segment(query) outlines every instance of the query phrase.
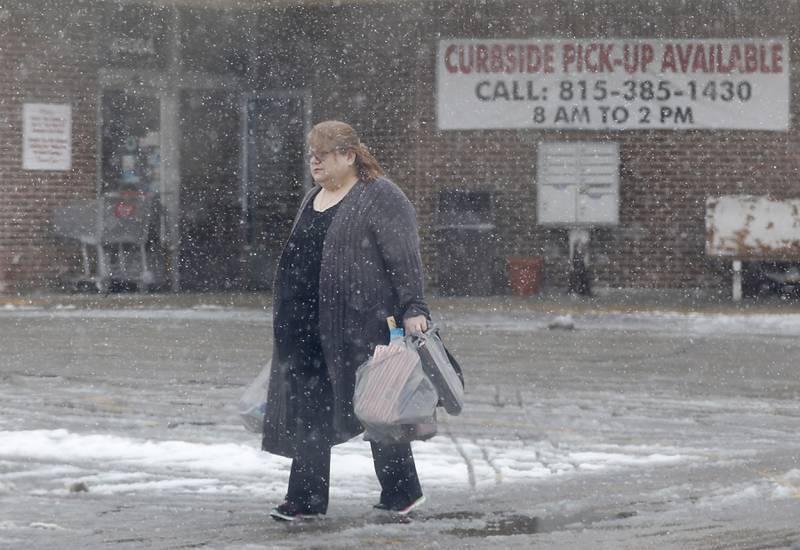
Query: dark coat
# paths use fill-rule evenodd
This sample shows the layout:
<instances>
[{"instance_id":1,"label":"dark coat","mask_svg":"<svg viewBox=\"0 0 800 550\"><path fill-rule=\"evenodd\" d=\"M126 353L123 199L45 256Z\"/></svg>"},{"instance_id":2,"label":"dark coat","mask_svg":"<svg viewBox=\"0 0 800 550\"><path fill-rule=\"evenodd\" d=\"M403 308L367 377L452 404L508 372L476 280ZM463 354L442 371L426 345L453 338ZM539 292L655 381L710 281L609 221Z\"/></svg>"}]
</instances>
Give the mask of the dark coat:
<instances>
[{"instance_id":1,"label":"dark coat","mask_svg":"<svg viewBox=\"0 0 800 550\"><path fill-rule=\"evenodd\" d=\"M319 314L321 343L333 393L332 432L327 436L331 444L342 443L361 433L363 428L355 416L353 406L356 369L370 356L376 345L388 342L387 317L394 315L398 320L415 315L430 315L424 299L418 229L414 208L401 189L385 177L369 182L359 181L342 200L328 230L323 248L319 292ZM262 445L263 450L288 457L295 456L297 435L288 365L277 359L290 355L280 348L277 337L273 346L273 358ZM277 327L290 304L291 297L284 291L288 282L280 280L282 271L279 267L273 290L273 326ZM293 226L294 231L302 211L321 188L316 184L304 198Z\"/></svg>"}]
</instances>

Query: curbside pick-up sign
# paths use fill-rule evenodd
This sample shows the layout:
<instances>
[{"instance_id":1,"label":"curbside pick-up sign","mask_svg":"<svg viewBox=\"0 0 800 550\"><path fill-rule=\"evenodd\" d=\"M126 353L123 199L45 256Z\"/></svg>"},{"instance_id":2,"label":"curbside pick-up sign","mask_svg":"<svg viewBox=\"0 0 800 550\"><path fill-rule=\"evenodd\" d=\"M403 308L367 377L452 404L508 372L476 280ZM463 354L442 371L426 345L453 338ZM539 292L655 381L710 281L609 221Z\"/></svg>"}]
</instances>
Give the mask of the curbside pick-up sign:
<instances>
[{"instance_id":1,"label":"curbside pick-up sign","mask_svg":"<svg viewBox=\"0 0 800 550\"><path fill-rule=\"evenodd\" d=\"M440 41L437 56L437 122L441 130L471 129L546 128L597 130L664 129L670 130L721 129L788 131L790 97L790 53L787 39L736 39L699 39L519 40L445 39Z\"/></svg>"}]
</instances>

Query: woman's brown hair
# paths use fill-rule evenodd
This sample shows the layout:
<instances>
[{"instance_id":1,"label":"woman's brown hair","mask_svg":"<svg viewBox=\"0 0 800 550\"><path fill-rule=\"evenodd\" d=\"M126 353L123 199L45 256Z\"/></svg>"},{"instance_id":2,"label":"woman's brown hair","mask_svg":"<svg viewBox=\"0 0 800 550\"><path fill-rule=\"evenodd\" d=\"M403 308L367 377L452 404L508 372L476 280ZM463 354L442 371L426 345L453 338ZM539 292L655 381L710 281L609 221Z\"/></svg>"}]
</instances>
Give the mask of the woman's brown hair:
<instances>
[{"instance_id":1,"label":"woman's brown hair","mask_svg":"<svg viewBox=\"0 0 800 550\"><path fill-rule=\"evenodd\" d=\"M316 152L335 151L342 153L353 151L355 155L355 166L359 178L366 181L372 181L384 173L378 162L375 158L361 142L355 130L346 123L334 120L321 122L315 125L308 134L307 139L308 146Z\"/></svg>"}]
</instances>

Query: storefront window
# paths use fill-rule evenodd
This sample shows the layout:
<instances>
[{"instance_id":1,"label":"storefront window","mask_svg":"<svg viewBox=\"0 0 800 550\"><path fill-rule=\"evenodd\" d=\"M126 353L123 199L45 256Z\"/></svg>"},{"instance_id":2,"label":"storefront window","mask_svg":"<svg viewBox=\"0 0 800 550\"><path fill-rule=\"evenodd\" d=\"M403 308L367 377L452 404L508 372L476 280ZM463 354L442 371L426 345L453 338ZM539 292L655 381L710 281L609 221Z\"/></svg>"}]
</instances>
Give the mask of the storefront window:
<instances>
[{"instance_id":1,"label":"storefront window","mask_svg":"<svg viewBox=\"0 0 800 550\"><path fill-rule=\"evenodd\" d=\"M102 100L103 119L102 136L102 192L131 191L150 193L156 193L160 190L161 172L159 99L155 97L131 95L121 91L105 91Z\"/></svg>"}]
</instances>

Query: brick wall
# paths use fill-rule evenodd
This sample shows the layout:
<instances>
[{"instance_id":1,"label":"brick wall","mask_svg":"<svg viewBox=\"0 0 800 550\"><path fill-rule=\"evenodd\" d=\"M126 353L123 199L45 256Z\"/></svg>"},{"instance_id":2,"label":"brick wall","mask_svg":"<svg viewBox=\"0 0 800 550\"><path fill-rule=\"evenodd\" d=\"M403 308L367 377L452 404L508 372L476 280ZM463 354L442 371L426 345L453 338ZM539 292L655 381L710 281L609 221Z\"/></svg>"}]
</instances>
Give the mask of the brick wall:
<instances>
[{"instance_id":1,"label":"brick wall","mask_svg":"<svg viewBox=\"0 0 800 550\"><path fill-rule=\"evenodd\" d=\"M612 140L620 143L620 226L592 231L592 251L598 285L628 287L726 287L728 278L724 266L704 255L704 204L706 196L724 193L770 194L777 198L799 196L800 138L795 122L789 132L641 131L616 132L531 130L439 131L436 125L435 56L439 38L582 38L594 36L610 38L789 37L795 76L800 68L800 3L796 0L593 0L512 2L473 0L435 2L377 2L255 10L258 21L252 82L258 90L296 88L310 90L314 122L337 117L355 125L393 179L405 190L417 207L429 283L435 287L438 245L434 232L438 194L443 187L495 189L497 221L494 274L498 291L502 291L505 255L545 255L544 283L563 287L567 252L566 232L536 226L536 146L542 140ZM58 245L48 234L47 224L52 206L74 197L93 195L95 187L97 70L97 16L81 2L67 17L43 0L41 6L0 10L0 65L7 76L0 86L0 289L18 284L42 286L76 251ZM71 103L73 108L73 169L69 172L26 172L21 169L21 112L24 101ZM792 77L792 121L797 120L799 83Z\"/></svg>"},{"instance_id":2,"label":"brick wall","mask_svg":"<svg viewBox=\"0 0 800 550\"><path fill-rule=\"evenodd\" d=\"M494 189L496 194L495 275L498 291L504 291L505 255L543 255L546 259L544 283L564 287L568 251L566 231L536 226L536 143L546 140L612 140L620 143L620 226L593 230L591 248L597 285L617 287L726 287L728 278L725 265L704 255L704 213L706 196L727 193L769 194L778 198L800 195L800 137L794 124L789 133L724 131L625 131L621 132L532 130L438 131L436 124L435 58L439 37L486 38L578 38L594 36L613 38L790 37L794 73L800 68L800 3L793 1L576 0L568 3L555 1L507 2L492 1L384 3L281 11L283 20L270 15L265 27L289 29L276 44L293 43L306 54L298 68L283 64L283 76L272 81L281 85L300 83L313 91L315 121L341 117L357 126L396 180L416 203L422 229L423 254L432 286L437 285L435 213L439 190L445 187ZM792 78L792 118L797 118L798 79ZM306 22L300 35L286 18Z\"/></svg>"},{"instance_id":3,"label":"brick wall","mask_svg":"<svg viewBox=\"0 0 800 550\"><path fill-rule=\"evenodd\" d=\"M416 184L431 195L444 184L464 187L487 185L497 187L498 247L501 256L539 254L546 256L545 282L555 286L564 286L567 254L566 231L536 227L536 216L536 142L548 140L613 140L620 144L621 206L619 227L593 231L592 248L598 285L618 287L704 287L726 285L725 266L704 255L704 215L706 196L728 193L771 194L775 199L800 196L800 136L795 123L789 132L677 131L626 131L622 132L509 130L481 131L436 131L435 54L438 33L444 37L574 37L603 36L611 38L642 37L669 37L673 38L789 36L794 74L800 67L800 4L796 2L658 2L654 1L602 2L530 2L527 3L475 2L455 3L432 10L425 20L434 21L422 45L428 52L417 83L418 165ZM792 120L797 120L798 79L792 78ZM430 256L436 248L428 232L426 250ZM434 196L419 204L435 204Z\"/></svg>"},{"instance_id":4,"label":"brick wall","mask_svg":"<svg viewBox=\"0 0 800 550\"><path fill-rule=\"evenodd\" d=\"M52 208L72 198L92 196L95 190L96 76L95 50L89 9L85 5L63 12L50 3L25 2L10 8L0 9L0 71L5 76L0 82L0 229L0 291L46 286L57 272L73 260L76 250L55 243L49 227ZM72 108L72 170L63 172L22 170L22 109L25 102L70 104Z\"/></svg>"}]
</instances>

